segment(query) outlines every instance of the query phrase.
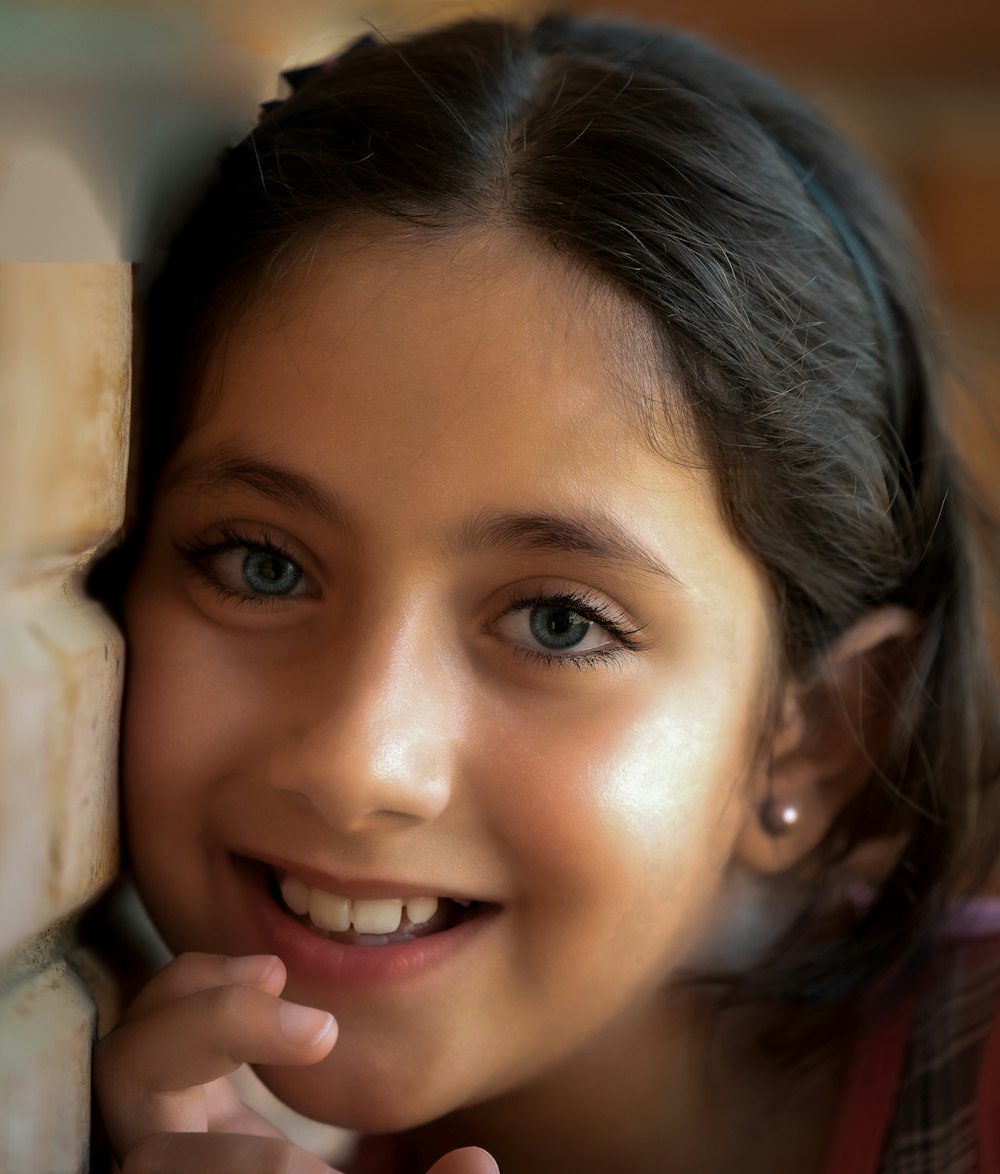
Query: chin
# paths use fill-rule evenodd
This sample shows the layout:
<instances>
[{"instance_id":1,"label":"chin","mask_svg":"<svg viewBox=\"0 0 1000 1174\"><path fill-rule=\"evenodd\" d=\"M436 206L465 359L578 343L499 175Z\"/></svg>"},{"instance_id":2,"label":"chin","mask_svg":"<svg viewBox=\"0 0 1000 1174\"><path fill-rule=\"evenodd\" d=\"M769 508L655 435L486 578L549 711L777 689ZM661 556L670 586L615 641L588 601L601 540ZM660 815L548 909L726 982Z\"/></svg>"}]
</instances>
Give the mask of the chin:
<instances>
[{"instance_id":1,"label":"chin","mask_svg":"<svg viewBox=\"0 0 1000 1174\"><path fill-rule=\"evenodd\" d=\"M254 1070L270 1091L292 1110L315 1121L362 1133L398 1133L410 1130L442 1117L460 1106L427 1086L426 1080L415 1081L412 1089L401 1085L399 1072L373 1072L363 1080L322 1071L329 1061L308 1068L254 1066Z\"/></svg>"}]
</instances>

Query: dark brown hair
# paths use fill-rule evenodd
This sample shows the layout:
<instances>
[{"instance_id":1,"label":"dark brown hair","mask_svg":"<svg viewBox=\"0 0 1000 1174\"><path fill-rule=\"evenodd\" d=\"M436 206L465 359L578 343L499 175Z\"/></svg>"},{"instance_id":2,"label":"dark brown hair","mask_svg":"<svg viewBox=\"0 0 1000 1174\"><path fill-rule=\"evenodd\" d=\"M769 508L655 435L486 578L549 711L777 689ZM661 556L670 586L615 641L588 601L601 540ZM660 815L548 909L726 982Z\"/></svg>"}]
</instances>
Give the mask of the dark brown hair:
<instances>
[{"instance_id":1,"label":"dark brown hair","mask_svg":"<svg viewBox=\"0 0 1000 1174\"><path fill-rule=\"evenodd\" d=\"M744 992L810 1003L837 1002L886 966L913 958L927 939L947 893L973 873L976 820L998 771L997 692L978 616L962 486L941 418L938 371L904 229L896 209L866 166L809 106L766 77L686 35L620 21L548 17L529 30L498 21L467 21L395 44L376 39L306 81L225 156L216 181L176 243L150 301L143 482L146 501L162 460L183 430L204 357L249 299L330 228L360 215L445 235L503 223L568 258L637 309L654 340L662 371L675 375L731 529L766 569L777 607L785 668L805 675L827 645L869 609L895 602L917 612L921 626L890 739L863 794L840 815L822 848L828 866L872 833L903 832L907 847L871 906L842 933L820 944L800 926L739 981ZM858 268L804 178L814 177L861 243L888 316L881 322Z\"/></svg>"}]
</instances>

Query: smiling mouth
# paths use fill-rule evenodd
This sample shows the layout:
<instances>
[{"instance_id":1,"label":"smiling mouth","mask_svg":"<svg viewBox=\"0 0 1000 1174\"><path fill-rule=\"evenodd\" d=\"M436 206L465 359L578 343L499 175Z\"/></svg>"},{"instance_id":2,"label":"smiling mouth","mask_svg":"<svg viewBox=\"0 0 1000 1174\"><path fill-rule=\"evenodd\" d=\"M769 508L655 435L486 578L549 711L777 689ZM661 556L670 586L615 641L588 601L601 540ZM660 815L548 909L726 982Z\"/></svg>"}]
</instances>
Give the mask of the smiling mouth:
<instances>
[{"instance_id":1,"label":"smiling mouth","mask_svg":"<svg viewBox=\"0 0 1000 1174\"><path fill-rule=\"evenodd\" d=\"M444 932L479 916L487 909L496 907L480 901L424 896L363 900L351 899L308 886L298 878L288 873L271 870L268 876L268 888L272 897L285 913L319 936L343 944L359 946L379 946L400 943Z\"/></svg>"}]
</instances>

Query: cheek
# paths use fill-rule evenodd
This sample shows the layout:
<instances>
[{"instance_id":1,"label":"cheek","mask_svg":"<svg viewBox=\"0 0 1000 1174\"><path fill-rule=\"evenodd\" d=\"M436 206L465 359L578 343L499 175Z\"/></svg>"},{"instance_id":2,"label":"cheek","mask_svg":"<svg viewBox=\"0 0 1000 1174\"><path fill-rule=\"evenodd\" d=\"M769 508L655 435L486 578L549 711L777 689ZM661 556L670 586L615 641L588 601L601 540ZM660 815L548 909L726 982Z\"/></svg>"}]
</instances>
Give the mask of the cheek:
<instances>
[{"instance_id":1,"label":"cheek","mask_svg":"<svg viewBox=\"0 0 1000 1174\"><path fill-rule=\"evenodd\" d=\"M748 767L745 697L716 698L710 706L699 689L676 687L658 690L637 687L615 701L575 710L563 720L540 714L508 724L504 741L517 749L494 761L498 782L489 790L504 799L492 814L521 860L521 869L552 916L571 921L585 911L589 924L607 934L620 922L663 926L661 945L674 934L695 906L701 908L715 893L737 837L741 820L741 790Z\"/></svg>"},{"instance_id":2,"label":"cheek","mask_svg":"<svg viewBox=\"0 0 1000 1174\"><path fill-rule=\"evenodd\" d=\"M124 612L129 655L124 722L125 787L144 786L147 779L170 778L169 794L179 794L192 782L211 774L212 768L245 740L261 714L273 707L274 695L280 693L244 652L250 642L234 642L232 634L210 623L176 588L172 593L157 587L157 566L136 579Z\"/></svg>"},{"instance_id":3,"label":"cheek","mask_svg":"<svg viewBox=\"0 0 1000 1174\"><path fill-rule=\"evenodd\" d=\"M211 847L221 819L232 806L233 780L243 781L265 734L261 705L254 705L248 687L255 675L225 648L220 633L189 605L138 579L124 611L129 655L123 723L122 772L123 825L133 876L158 929L173 949L219 949L220 943L204 893L217 891L225 858Z\"/></svg>"},{"instance_id":4,"label":"cheek","mask_svg":"<svg viewBox=\"0 0 1000 1174\"><path fill-rule=\"evenodd\" d=\"M151 623L131 638L128 680L124 712L123 757L125 797L128 802L141 796L142 803L129 802L134 815L142 816L180 802L197 782L198 772L192 769L199 762L204 765L204 751L212 745L211 732L218 729L217 708L206 704L205 690L208 665L186 661L183 644L177 644L175 630L168 624Z\"/></svg>"},{"instance_id":5,"label":"cheek","mask_svg":"<svg viewBox=\"0 0 1000 1174\"><path fill-rule=\"evenodd\" d=\"M503 841L517 884L520 932L511 939L510 986L538 1012L531 1022L555 1046L565 1046L658 994L664 982L696 956L714 913L737 834L743 725L738 705L708 707L698 690L638 688L610 704L606 696L585 711L576 705L563 722L538 713L508 725L505 757L498 760L487 793L505 796L488 814Z\"/></svg>"},{"instance_id":6,"label":"cheek","mask_svg":"<svg viewBox=\"0 0 1000 1174\"><path fill-rule=\"evenodd\" d=\"M252 712L241 701L247 678L212 643L210 628L189 609L183 609L140 580L133 586L133 601L127 605L125 617L129 652L127 686L123 718L123 795L128 839L134 853L179 855L192 843L193 823L202 813L204 792L252 724ZM165 831L175 832L168 847Z\"/></svg>"}]
</instances>

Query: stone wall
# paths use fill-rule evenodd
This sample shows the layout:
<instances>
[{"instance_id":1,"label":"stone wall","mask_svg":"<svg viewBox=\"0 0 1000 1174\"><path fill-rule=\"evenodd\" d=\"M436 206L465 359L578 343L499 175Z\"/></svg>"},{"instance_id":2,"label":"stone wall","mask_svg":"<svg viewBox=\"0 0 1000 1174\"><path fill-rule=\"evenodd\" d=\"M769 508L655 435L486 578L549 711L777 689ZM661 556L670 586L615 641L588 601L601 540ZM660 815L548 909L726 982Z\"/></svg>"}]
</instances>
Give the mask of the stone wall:
<instances>
[{"instance_id":1,"label":"stone wall","mask_svg":"<svg viewBox=\"0 0 1000 1174\"><path fill-rule=\"evenodd\" d=\"M90 1116L89 1053L96 1022L94 1003L66 958L73 945L72 918L114 877L119 863L115 786L117 719L123 668L123 639L109 619L81 593L80 572L93 552L115 537L123 517L130 397L130 269L122 262L61 264L6 262L0 266L0 644L0 956L6 958L0 1002L0 1170L29 1172L84 1169Z\"/></svg>"}]
</instances>

